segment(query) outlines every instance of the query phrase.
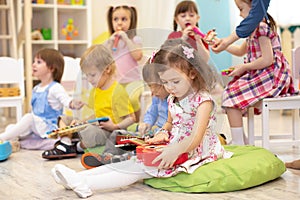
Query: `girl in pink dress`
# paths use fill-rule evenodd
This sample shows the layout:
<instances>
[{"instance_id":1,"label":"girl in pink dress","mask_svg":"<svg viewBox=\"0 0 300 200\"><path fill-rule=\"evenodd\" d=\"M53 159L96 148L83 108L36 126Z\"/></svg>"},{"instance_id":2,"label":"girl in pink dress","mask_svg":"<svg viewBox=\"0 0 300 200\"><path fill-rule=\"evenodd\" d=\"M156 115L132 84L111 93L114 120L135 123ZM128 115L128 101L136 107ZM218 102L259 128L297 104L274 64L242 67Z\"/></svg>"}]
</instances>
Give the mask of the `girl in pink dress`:
<instances>
[{"instance_id":1,"label":"girl in pink dress","mask_svg":"<svg viewBox=\"0 0 300 200\"><path fill-rule=\"evenodd\" d=\"M226 50L233 55L240 56L247 54L244 64L236 65L231 68L232 72L227 75L233 77L233 78L228 84L223 93L222 100L222 106L226 111L231 129L232 139L232 144L243 145L247 143L246 138L244 135L242 117L250 106L254 106L256 115L260 113L260 103L262 99L269 97L273 97L296 93L293 83L288 63L281 50L280 38L276 32L276 24L272 17L268 14L268 19L264 19L255 30L242 45L238 46L234 45L230 45ZM236 4L240 11L240 16L244 18L247 17L251 8L251 0L235 0Z\"/></svg>"},{"instance_id":2,"label":"girl in pink dress","mask_svg":"<svg viewBox=\"0 0 300 200\"><path fill-rule=\"evenodd\" d=\"M148 144L158 144L167 143L167 145L161 149L161 153L152 162L152 164L159 162L157 167L147 165L135 157L126 161L105 165L85 171L77 172L61 164L57 164L52 170L52 174L56 182L63 185L66 189L71 189L79 196L84 198L92 195L92 190L117 188L130 185L140 180L156 177L169 177L177 175L179 173L193 173L196 169L205 164L224 158L230 158L233 153L225 151L218 138L215 128L216 123L215 112L216 105L209 92L215 84L215 77L212 68L208 66L195 49L187 43L181 39L168 40L162 45L161 50L154 55L150 60L150 64L155 68L155 73L161 80L165 88L170 94L168 98L168 120L158 132L156 132L153 138L145 139ZM181 154L187 155L187 160L180 164L174 164Z\"/></svg>"}]
</instances>

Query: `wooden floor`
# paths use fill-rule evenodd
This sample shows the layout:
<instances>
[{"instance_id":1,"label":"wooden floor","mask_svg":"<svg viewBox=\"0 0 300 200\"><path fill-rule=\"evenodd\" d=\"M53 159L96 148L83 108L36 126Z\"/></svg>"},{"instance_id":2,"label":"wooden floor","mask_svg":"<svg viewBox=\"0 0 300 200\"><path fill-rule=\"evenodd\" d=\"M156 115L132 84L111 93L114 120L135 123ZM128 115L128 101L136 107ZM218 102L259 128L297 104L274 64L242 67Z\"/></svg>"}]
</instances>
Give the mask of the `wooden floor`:
<instances>
[{"instance_id":1,"label":"wooden floor","mask_svg":"<svg viewBox=\"0 0 300 200\"><path fill-rule=\"evenodd\" d=\"M78 198L73 191L66 190L61 186L55 183L50 173L51 168L57 163L62 163L76 170L86 170L81 166L80 157L71 159L56 161L49 161L42 159L41 155L42 151L34 151L22 150L11 155L8 160L0 162L0 199L15 200L35 200L40 199L44 200L76 199ZM151 200L156 199L174 199L178 200L197 199L235 199L239 200L248 199L263 200L271 199L300 199L300 170L292 170L288 169L280 178L256 187L240 191L224 193L207 193L195 194L177 193L158 190L145 185L141 182L135 184L127 187L109 191L95 191L93 196L88 199L103 199L107 200L124 199L131 199L140 200L147 199ZM284 161L288 161L296 159L300 159L300 152L299 148L295 148L288 146L281 146L279 147L272 147L269 149ZM287 131L291 130L291 126L288 121L291 117L287 116L283 116L277 113L271 114L272 122L271 131ZM221 114L219 117L220 124L219 130L228 136L229 132L228 125L225 117ZM256 123L260 123L258 117ZM260 130L256 130L258 135ZM4 126L2 123L1 130Z\"/></svg>"}]
</instances>

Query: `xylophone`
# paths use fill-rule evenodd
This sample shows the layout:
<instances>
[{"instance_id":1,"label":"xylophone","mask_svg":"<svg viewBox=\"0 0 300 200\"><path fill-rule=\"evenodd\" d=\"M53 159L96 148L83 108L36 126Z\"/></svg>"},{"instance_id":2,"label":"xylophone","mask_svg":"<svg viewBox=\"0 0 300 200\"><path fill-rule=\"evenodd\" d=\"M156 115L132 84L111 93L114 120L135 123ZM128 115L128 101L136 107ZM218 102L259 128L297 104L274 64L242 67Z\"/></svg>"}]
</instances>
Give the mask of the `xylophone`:
<instances>
[{"instance_id":1,"label":"xylophone","mask_svg":"<svg viewBox=\"0 0 300 200\"><path fill-rule=\"evenodd\" d=\"M155 162L157 163L152 164L152 161L161 153L162 149L162 148L166 146L166 144L154 145L150 145L145 142L144 139L136 136L130 135L119 135L116 137L116 141L117 145L114 146L117 147L122 147L128 145L135 145L136 149L137 159L143 162L145 166L159 166L160 162ZM188 160L188 153L182 153L174 163L173 166L181 164Z\"/></svg>"},{"instance_id":2,"label":"xylophone","mask_svg":"<svg viewBox=\"0 0 300 200\"><path fill-rule=\"evenodd\" d=\"M85 121L86 122L81 122L77 124L72 125L61 128L56 129L51 131L49 131L45 134L47 134L49 138L54 138L55 140L58 136L62 137L67 136L76 132L78 132L82 130L89 124L95 123L96 122L101 123L99 122L104 122L109 120L109 118L105 117L100 117L102 118L97 118Z\"/></svg>"}]
</instances>

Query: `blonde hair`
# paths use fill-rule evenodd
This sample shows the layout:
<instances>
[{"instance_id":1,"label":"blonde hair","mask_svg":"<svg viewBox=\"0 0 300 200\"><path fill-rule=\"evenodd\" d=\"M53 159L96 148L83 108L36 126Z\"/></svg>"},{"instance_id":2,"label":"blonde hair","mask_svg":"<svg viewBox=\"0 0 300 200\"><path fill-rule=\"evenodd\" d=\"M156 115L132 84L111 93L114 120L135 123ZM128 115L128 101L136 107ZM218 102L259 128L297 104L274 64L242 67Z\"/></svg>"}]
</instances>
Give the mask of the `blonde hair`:
<instances>
[{"instance_id":1,"label":"blonde hair","mask_svg":"<svg viewBox=\"0 0 300 200\"><path fill-rule=\"evenodd\" d=\"M97 68L102 72L109 66L111 67L111 75L115 73L116 69L116 65L112 55L110 51L103 45L101 44L96 44L98 45L94 45L88 48L83 54L80 61L81 70L84 71L84 69L88 68L89 67L94 66Z\"/></svg>"}]
</instances>

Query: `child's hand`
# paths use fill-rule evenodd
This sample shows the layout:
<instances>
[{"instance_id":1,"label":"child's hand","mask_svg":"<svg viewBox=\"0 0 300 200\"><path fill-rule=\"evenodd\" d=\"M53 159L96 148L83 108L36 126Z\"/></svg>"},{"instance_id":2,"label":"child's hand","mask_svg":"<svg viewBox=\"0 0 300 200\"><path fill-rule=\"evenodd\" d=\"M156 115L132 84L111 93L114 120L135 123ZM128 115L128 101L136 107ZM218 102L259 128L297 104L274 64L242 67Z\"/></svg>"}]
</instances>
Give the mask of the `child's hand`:
<instances>
[{"instance_id":1,"label":"child's hand","mask_svg":"<svg viewBox=\"0 0 300 200\"><path fill-rule=\"evenodd\" d=\"M73 99L70 103L70 106L68 106L72 109L74 109L78 110L82 108L85 104L85 103L79 100L77 100Z\"/></svg>"},{"instance_id":2,"label":"child's hand","mask_svg":"<svg viewBox=\"0 0 300 200\"><path fill-rule=\"evenodd\" d=\"M182 38L183 40L187 40L189 36L190 35L194 35L194 33L192 27L193 26L187 26L182 32Z\"/></svg>"},{"instance_id":3,"label":"child's hand","mask_svg":"<svg viewBox=\"0 0 300 200\"><path fill-rule=\"evenodd\" d=\"M162 149L162 153L158 156L152 161L153 164L160 161L160 163L158 167L158 169L168 169L172 167L174 163L177 159L178 157L182 152L181 153L180 148L176 148L179 146L177 145L169 145Z\"/></svg>"},{"instance_id":4,"label":"child's hand","mask_svg":"<svg viewBox=\"0 0 300 200\"><path fill-rule=\"evenodd\" d=\"M230 68L230 69L234 69L227 75L231 77L237 76L241 76L246 71L245 68L244 66L243 68L243 64L241 65L235 65L235 66Z\"/></svg>"},{"instance_id":5,"label":"child's hand","mask_svg":"<svg viewBox=\"0 0 300 200\"><path fill-rule=\"evenodd\" d=\"M169 142L169 135L168 133L164 131L159 131L161 132L157 132L154 136L153 138L146 138L145 141L146 143L151 144L164 144L168 142Z\"/></svg>"},{"instance_id":6,"label":"child's hand","mask_svg":"<svg viewBox=\"0 0 300 200\"><path fill-rule=\"evenodd\" d=\"M144 134L148 132L150 129L150 124L144 123L140 123L138 127L138 132L142 135L140 136L144 136Z\"/></svg>"},{"instance_id":7,"label":"child's hand","mask_svg":"<svg viewBox=\"0 0 300 200\"><path fill-rule=\"evenodd\" d=\"M99 122L99 127L109 131L113 131L120 128L117 128L117 125L115 124L114 123L109 117L108 119L110 119L107 121L103 121Z\"/></svg>"}]
</instances>

